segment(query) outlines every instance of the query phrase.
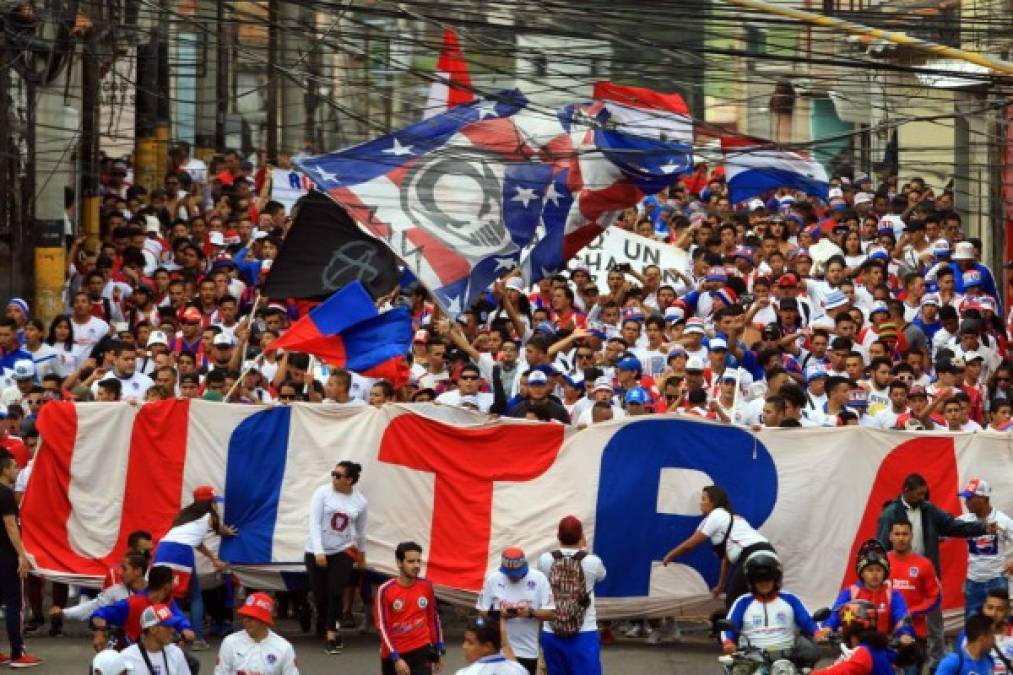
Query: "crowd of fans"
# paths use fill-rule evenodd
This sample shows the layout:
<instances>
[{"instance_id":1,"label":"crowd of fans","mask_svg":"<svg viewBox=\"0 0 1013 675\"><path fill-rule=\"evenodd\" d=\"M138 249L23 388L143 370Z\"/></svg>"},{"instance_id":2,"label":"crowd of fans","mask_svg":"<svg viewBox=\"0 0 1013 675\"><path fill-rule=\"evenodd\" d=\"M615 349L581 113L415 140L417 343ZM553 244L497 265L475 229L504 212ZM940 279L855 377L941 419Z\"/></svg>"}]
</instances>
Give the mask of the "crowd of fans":
<instances>
[{"instance_id":1,"label":"crowd of fans","mask_svg":"<svg viewBox=\"0 0 1013 675\"><path fill-rule=\"evenodd\" d=\"M527 285L516 271L501 278L471 307L452 319L440 311L420 286L400 290L392 302L409 304L416 324L407 383L369 380L298 353L260 353L298 317L300 306L289 298L263 298L258 294L285 239L292 215L271 196L270 178L230 152L211 170L181 149L173 155L176 169L165 176L165 187L148 192L127 182L125 164L106 163L101 238L95 247L78 237L70 248L66 287L66 313L43 325L22 298L9 299L0 328L0 395L11 432L31 435L31 420L47 399L144 401L182 396L250 403L328 402L353 405L432 400L494 414L556 421L583 426L625 416L672 412L728 423L768 427L862 425L894 429L1005 430L1010 422L1013 379L998 281L982 260L981 242L965 234L949 193L937 195L919 178L876 185L866 176L832 178L829 204L786 189L732 209L719 171L709 176L700 171L624 213L616 226L666 242L686 252L683 270L613 264L603 285L579 266Z\"/></svg>"},{"instance_id":2,"label":"crowd of fans","mask_svg":"<svg viewBox=\"0 0 1013 675\"><path fill-rule=\"evenodd\" d=\"M406 382L377 381L343 369L331 369L309 354L264 350L284 333L305 307L291 298L266 298L259 293L291 225L292 214L271 196L270 176L230 152L209 167L178 147L162 188L150 191L131 185L126 164L105 162L100 240L73 239L69 249L64 313L44 324L21 297L8 300L0 325L0 443L24 469L39 441L34 419L49 400L124 401L137 405L177 397L255 404L323 403L352 406L429 401L484 413L586 426L628 416L669 413L752 427L826 427L854 425L903 430L1006 431L1013 416L1013 373L999 284L982 257L982 242L966 234L948 191L937 195L922 179L874 181L866 175L832 178L828 203L787 189L739 206L730 204L721 173L701 170L625 212L614 226L664 242L684 252L684 268L614 264L601 284L580 265L527 285L517 271L506 274L459 316L448 317L417 284L381 302L409 305L415 326ZM31 471L21 471L17 479L22 488Z\"/></svg>"}]
</instances>

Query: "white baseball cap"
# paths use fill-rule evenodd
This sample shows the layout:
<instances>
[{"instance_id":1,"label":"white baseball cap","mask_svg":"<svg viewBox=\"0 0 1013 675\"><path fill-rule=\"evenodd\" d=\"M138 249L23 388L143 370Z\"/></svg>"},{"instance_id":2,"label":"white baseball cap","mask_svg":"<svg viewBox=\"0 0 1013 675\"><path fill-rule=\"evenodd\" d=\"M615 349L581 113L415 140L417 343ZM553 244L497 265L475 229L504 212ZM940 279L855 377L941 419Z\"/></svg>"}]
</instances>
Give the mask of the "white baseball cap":
<instances>
[{"instance_id":1,"label":"white baseball cap","mask_svg":"<svg viewBox=\"0 0 1013 675\"><path fill-rule=\"evenodd\" d=\"M225 244L224 234L219 231L211 231L208 236L208 240L211 245L220 246L224 246Z\"/></svg>"},{"instance_id":2,"label":"white baseball cap","mask_svg":"<svg viewBox=\"0 0 1013 675\"><path fill-rule=\"evenodd\" d=\"M975 258L974 253L974 245L970 242L964 241L957 243L954 249L953 260L972 260Z\"/></svg>"},{"instance_id":3,"label":"white baseball cap","mask_svg":"<svg viewBox=\"0 0 1013 675\"><path fill-rule=\"evenodd\" d=\"M120 653L112 649L106 649L97 654L94 658L91 665L91 675L121 675L124 671L131 672L135 670L133 664L125 660Z\"/></svg>"},{"instance_id":4,"label":"white baseball cap","mask_svg":"<svg viewBox=\"0 0 1013 675\"><path fill-rule=\"evenodd\" d=\"M28 380L35 377L36 371L33 361L28 359L22 359L15 361L13 369L13 378L16 380Z\"/></svg>"},{"instance_id":5,"label":"white baseball cap","mask_svg":"<svg viewBox=\"0 0 1013 675\"><path fill-rule=\"evenodd\" d=\"M164 332L155 330L150 333L147 342L147 346L150 347L154 345L161 345L168 346L168 340L166 335Z\"/></svg>"},{"instance_id":6,"label":"white baseball cap","mask_svg":"<svg viewBox=\"0 0 1013 675\"><path fill-rule=\"evenodd\" d=\"M214 346L228 346L230 347L234 345L233 339L229 335L225 333L218 333L214 338L212 342Z\"/></svg>"},{"instance_id":7,"label":"white baseball cap","mask_svg":"<svg viewBox=\"0 0 1013 675\"><path fill-rule=\"evenodd\" d=\"M700 357L696 356L692 356L688 358L684 369L687 371L702 371L705 369L705 365L703 361Z\"/></svg>"},{"instance_id":8,"label":"white baseball cap","mask_svg":"<svg viewBox=\"0 0 1013 675\"><path fill-rule=\"evenodd\" d=\"M601 376L596 379L592 388L592 392L600 391L601 390L614 391L610 378L606 376Z\"/></svg>"}]
</instances>

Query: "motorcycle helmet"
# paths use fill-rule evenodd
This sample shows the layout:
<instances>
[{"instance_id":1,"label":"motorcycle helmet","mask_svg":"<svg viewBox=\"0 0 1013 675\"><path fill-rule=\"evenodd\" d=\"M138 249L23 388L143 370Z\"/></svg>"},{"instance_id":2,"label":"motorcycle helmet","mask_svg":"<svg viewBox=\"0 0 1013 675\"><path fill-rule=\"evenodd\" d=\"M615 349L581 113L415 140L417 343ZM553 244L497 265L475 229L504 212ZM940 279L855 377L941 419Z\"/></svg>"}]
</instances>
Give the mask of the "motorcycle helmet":
<instances>
[{"instance_id":1,"label":"motorcycle helmet","mask_svg":"<svg viewBox=\"0 0 1013 675\"><path fill-rule=\"evenodd\" d=\"M858 631L873 630L877 627L878 613L875 605L867 600L852 600L841 607L838 614L842 631L847 635Z\"/></svg>"},{"instance_id":2,"label":"motorcycle helmet","mask_svg":"<svg viewBox=\"0 0 1013 675\"><path fill-rule=\"evenodd\" d=\"M766 580L773 581L775 590L780 590L783 576L783 570L777 555L772 551L756 551L746 560L743 569L749 590L756 593L755 582Z\"/></svg>"},{"instance_id":3,"label":"motorcycle helmet","mask_svg":"<svg viewBox=\"0 0 1013 675\"><path fill-rule=\"evenodd\" d=\"M869 539L864 542L860 548L856 557L856 573L860 579L862 572L866 567L873 565L880 565L884 570L884 576L889 578L890 568L890 564L886 551L880 542L875 539Z\"/></svg>"}]
</instances>

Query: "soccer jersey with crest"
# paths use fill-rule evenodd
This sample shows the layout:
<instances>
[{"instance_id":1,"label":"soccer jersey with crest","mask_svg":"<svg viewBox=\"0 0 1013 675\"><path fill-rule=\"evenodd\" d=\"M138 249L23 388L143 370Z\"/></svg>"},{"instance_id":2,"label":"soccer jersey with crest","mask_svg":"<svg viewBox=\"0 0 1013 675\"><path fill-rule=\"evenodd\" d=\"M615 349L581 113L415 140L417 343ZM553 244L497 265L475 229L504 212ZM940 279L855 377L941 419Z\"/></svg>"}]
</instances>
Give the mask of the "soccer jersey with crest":
<instances>
[{"instance_id":1,"label":"soccer jersey with crest","mask_svg":"<svg viewBox=\"0 0 1013 675\"><path fill-rule=\"evenodd\" d=\"M388 581L378 588L376 604L376 624L381 636L381 658L387 658L393 653L403 654L430 645L442 651L443 645L442 629L437 611L435 595L432 585L428 580L417 578L410 586L403 586L396 578Z\"/></svg>"},{"instance_id":2,"label":"soccer jersey with crest","mask_svg":"<svg viewBox=\"0 0 1013 675\"><path fill-rule=\"evenodd\" d=\"M258 642L251 638L248 632L244 630L229 635L222 641L214 673L216 675L299 675L294 649L288 641L272 631L268 631L267 637Z\"/></svg>"}]
</instances>

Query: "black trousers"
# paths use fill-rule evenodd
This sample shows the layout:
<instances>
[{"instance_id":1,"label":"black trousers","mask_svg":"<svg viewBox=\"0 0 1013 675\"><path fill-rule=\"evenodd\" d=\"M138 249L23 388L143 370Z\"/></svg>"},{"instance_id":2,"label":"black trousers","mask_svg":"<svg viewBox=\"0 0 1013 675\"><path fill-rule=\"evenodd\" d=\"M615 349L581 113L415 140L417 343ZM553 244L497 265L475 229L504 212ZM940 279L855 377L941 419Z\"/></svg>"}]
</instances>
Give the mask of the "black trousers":
<instances>
[{"instance_id":1,"label":"black trousers","mask_svg":"<svg viewBox=\"0 0 1013 675\"><path fill-rule=\"evenodd\" d=\"M22 623L23 607L24 580L18 575L16 558L10 558L2 557L0 561L0 600L5 608L5 621L12 659L16 659L24 654L23 627Z\"/></svg>"},{"instance_id":2,"label":"black trousers","mask_svg":"<svg viewBox=\"0 0 1013 675\"><path fill-rule=\"evenodd\" d=\"M730 571L728 580L725 587L726 599L725 598L726 609L730 610L731 606L737 598L749 592L748 587L743 568L746 561L751 554L761 550L774 551L774 548L768 543L764 542L752 545L742 550L737 560Z\"/></svg>"},{"instance_id":3,"label":"black trousers","mask_svg":"<svg viewBox=\"0 0 1013 675\"><path fill-rule=\"evenodd\" d=\"M526 669L530 675L536 675L538 663L538 658L526 658L516 657L518 663Z\"/></svg>"},{"instance_id":4,"label":"black trousers","mask_svg":"<svg viewBox=\"0 0 1013 675\"><path fill-rule=\"evenodd\" d=\"M410 668L411 675L431 675L432 671L432 662L430 659L430 647L428 646L399 655L400 659L406 662ZM396 675L394 662L388 658L381 661L382 675Z\"/></svg>"},{"instance_id":5,"label":"black trousers","mask_svg":"<svg viewBox=\"0 0 1013 675\"><path fill-rule=\"evenodd\" d=\"M322 618L326 621L325 629L329 631L336 631L342 608L342 595L347 585L353 569L354 560L344 552L327 555L327 567L318 567L314 555L310 553L305 554L304 562L310 577L311 586L317 613L318 623Z\"/></svg>"}]
</instances>

